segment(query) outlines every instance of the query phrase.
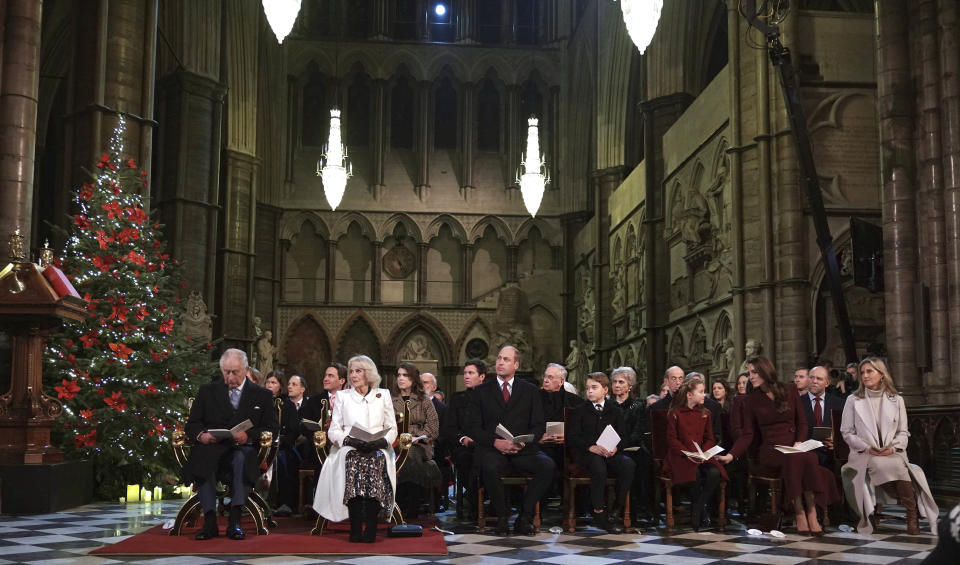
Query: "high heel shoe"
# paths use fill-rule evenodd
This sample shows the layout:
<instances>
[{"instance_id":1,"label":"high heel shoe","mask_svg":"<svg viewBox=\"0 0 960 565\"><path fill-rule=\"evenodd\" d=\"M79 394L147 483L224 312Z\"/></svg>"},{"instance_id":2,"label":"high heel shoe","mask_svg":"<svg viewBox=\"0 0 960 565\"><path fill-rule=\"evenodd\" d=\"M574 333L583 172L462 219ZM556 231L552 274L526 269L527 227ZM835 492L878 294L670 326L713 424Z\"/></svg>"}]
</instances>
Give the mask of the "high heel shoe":
<instances>
[{"instance_id":1,"label":"high heel shoe","mask_svg":"<svg viewBox=\"0 0 960 565\"><path fill-rule=\"evenodd\" d=\"M807 522L806 515L804 514L797 514L795 519L796 523L797 531L798 535L803 536L811 536L811 531Z\"/></svg>"}]
</instances>

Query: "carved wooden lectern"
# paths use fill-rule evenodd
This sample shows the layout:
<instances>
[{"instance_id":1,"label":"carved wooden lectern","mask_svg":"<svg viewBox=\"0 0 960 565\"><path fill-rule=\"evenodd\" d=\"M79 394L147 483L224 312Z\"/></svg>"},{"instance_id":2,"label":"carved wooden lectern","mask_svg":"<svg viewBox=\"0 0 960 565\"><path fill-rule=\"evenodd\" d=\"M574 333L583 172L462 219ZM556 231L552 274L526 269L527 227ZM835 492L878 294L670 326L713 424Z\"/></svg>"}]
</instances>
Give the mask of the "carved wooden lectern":
<instances>
[{"instance_id":1,"label":"carved wooden lectern","mask_svg":"<svg viewBox=\"0 0 960 565\"><path fill-rule=\"evenodd\" d=\"M78 297L58 292L36 264L25 260L22 253L22 244L18 247L15 240L20 235L15 233L10 243L12 262L0 269L0 328L11 336L13 344L9 391L0 396L0 465L35 464L55 463L63 460L61 451L50 444L50 431L54 421L63 409L59 400L44 394L42 380L43 344L44 336L53 329L60 326L63 319L83 320L86 316L85 302Z\"/></svg>"}]
</instances>

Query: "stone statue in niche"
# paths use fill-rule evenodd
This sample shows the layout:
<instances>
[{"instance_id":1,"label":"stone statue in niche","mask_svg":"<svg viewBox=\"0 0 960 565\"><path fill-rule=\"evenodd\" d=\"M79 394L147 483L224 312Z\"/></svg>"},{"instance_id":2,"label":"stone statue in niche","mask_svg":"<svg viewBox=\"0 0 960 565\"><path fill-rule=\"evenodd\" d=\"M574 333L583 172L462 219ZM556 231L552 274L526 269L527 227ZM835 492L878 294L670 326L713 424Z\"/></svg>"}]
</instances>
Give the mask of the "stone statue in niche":
<instances>
[{"instance_id":1,"label":"stone statue in niche","mask_svg":"<svg viewBox=\"0 0 960 565\"><path fill-rule=\"evenodd\" d=\"M273 370L276 351L276 347L271 343L272 337L272 332L266 329L256 343L257 358L256 367L264 378L269 373Z\"/></svg>"},{"instance_id":2,"label":"stone statue in niche","mask_svg":"<svg viewBox=\"0 0 960 565\"><path fill-rule=\"evenodd\" d=\"M735 349L730 340L727 340L728 348L727 346L724 352L724 362L726 366L724 368L727 372L727 380L729 385L735 387L739 373L735 364Z\"/></svg>"},{"instance_id":3,"label":"stone statue in niche","mask_svg":"<svg viewBox=\"0 0 960 565\"><path fill-rule=\"evenodd\" d=\"M691 364L684 350L683 337L676 333L671 343L670 352L670 363L681 367L686 371L689 369Z\"/></svg>"},{"instance_id":4,"label":"stone statue in niche","mask_svg":"<svg viewBox=\"0 0 960 565\"><path fill-rule=\"evenodd\" d=\"M683 208L677 218L680 223L681 235L688 247L696 247L706 242L712 228L710 224L710 212L707 202L695 187L691 186L686 189Z\"/></svg>"},{"instance_id":5,"label":"stone statue in niche","mask_svg":"<svg viewBox=\"0 0 960 565\"><path fill-rule=\"evenodd\" d=\"M592 281L588 275L581 277L582 286L581 287L581 303L578 314L581 332L591 336L594 324L596 308L596 301Z\"/></svg>"},{"instance_id":6,"label":"stone statue in niche","mask_svg":"<svg viewBox=\"0 0 960 565\"><path fill-rule=\"evenodd\" d=\"M417 335L410 339L407 343L400 351L397 361L420 360L430 360L436 358L431 349L430 345L424 335Z\"/></svg>"},{"instance_id":7,"label":"stone statue in niche","mask_svg":"<svg viewBox=\"0 0 960 565\"><path fill-rule=\"evenodd\" d=\"M729 158L725 155L718 165L716 175L714 181L706 191L707 201L710 206L711 219L718 231L726 231L730 228L727 217L723 194L727 183Z\"/></svg>"},{"instance_id":8,"label":"stone statue in niche","mask_svg":"<svg viewBox=\"0 0 960 565\"><path fill-rule=\"evenodd\" d=\"M589 373L589 362L586 354L581 347L581 343L576 340L570 340L569 344L571 349L565 361L565 367L568 372L567 380L576 385L583 380L581 377Z\"/></svg>"},{"instance_id":9,"label":"stone statue in niche","mask_svg":"<svg viewBox=\"0 0 960 565\"><path fill-rule=\"evenodd\" d=\"M198 291L194 290L189 295L186 304L185 310L180 316L180 326L183 333L193 339L199 341L210 342L212 338L212 317L207 311L207 307L201 295Z\"/></svg>"},{"instance_id":10,"label":"stone statue in niche","mask_svg":"<svg viewBox=\"0 0 960 565\"><path fill-rule=\"evenodd\" d=\"M698 324L695 328L692 337L691 342L690 361L695 364L699 364L709 360L707 349L707 338L703 326Z\"/></svg>"},{"instance_id":11,"label":"stone statue in niche","mask_svg":"<svg viewBox=\"0 0 960 565\"><path fill-rule=\"evenodd\" d=\"M621 264L615 268L611 275L613 285L611 305L613 317L617 318L624 312L625 306L625 283L624 278L625 274L625 270Z\"/></svg>"},{"instance_id":12,"label":"stone statue in niche","mask_svg":"<svg viewBox=\"0 0 960 565\"><path fill-rule=\"evenodd\" d=\"M745 358L740 367L738 374L740 373L747 372L747 366L749 360L758 356L762 351L762 342L758 339L752 338L747 340L745 347Z\"/></svg>"}]
</instances>

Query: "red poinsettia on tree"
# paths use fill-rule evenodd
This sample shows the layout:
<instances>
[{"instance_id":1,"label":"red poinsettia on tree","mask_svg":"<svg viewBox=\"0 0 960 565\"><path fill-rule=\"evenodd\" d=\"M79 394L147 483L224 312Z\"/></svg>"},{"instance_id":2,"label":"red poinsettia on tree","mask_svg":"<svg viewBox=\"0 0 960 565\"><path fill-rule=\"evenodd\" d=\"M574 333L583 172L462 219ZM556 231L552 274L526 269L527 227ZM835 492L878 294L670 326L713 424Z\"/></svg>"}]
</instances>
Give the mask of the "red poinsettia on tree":
<instances>
[{"instance_id":1,"label":"red poinsettia on tree","mask_svg":"<svg viewBox=\"0 0 960 565\"><path fill-rule=\"evenodd\" d=\"M59 265L88 302L86 322L67 324L61 333L50 337L46 351L45 380L65 406L53 439L70 455L94 460L99 495L107 498L122 496L126 483L160 487L175 482L178 469L168 441L172 430L186 420L187 402L201 382L207 381L217 366L210 360L210 345L191 340L177 331L181 287L180 266L164 250L158 223L150 223L140 191L146 189L145 174L132 159L122 156L123 117L111 141L111 154L103 153L89 183L84 183L77 193L77 211L67 237L67 248Z\"/></svg>"}]
</instances>

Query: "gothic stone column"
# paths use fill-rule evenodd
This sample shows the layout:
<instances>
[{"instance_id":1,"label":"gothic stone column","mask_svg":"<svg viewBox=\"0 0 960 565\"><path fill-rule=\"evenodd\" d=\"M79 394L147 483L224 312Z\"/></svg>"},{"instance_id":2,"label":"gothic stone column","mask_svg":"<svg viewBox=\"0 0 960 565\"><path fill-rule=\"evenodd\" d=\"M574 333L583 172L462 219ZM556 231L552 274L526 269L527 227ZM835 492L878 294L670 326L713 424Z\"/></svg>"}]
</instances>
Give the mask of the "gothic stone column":
<instances>
[{"instance_id":1,"label":"gothic stone column","mask_svg":"<svg viewBox=\"0 0 960 565\"><path fill-rule=\"evenodd\" d=\"M0 115L0 241L5 243L9 235L19 227L24 238L24 248L30 256L32 208L40 54L42 2L33 0L8 0L0 9ZM1 260L6 264L6 249Z\"/></svg>"}]
</instances>

